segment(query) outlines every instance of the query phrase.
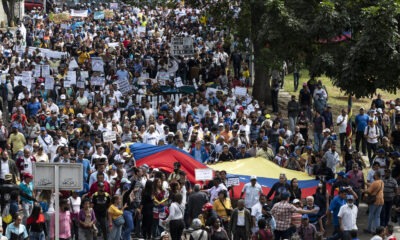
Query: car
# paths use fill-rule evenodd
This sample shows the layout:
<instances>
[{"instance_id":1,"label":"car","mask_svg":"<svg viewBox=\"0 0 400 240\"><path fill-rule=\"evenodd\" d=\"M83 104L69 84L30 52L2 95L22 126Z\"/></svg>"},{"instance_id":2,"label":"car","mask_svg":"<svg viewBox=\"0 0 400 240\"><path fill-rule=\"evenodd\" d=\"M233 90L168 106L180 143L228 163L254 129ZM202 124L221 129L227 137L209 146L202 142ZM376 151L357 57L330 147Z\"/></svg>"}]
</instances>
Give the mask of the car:
<instances>
[{"instance_id":1,"label":"car","mask_svg":"<svg viewBox=\"0 0 400 240\"><path fill-rule=\"evenodd\" d=\"M34 9L34 8L37 9L43 9L43 1L41 0L26 0L24 1L25 11L30 11Z\"/></svg>"}]
</instances>

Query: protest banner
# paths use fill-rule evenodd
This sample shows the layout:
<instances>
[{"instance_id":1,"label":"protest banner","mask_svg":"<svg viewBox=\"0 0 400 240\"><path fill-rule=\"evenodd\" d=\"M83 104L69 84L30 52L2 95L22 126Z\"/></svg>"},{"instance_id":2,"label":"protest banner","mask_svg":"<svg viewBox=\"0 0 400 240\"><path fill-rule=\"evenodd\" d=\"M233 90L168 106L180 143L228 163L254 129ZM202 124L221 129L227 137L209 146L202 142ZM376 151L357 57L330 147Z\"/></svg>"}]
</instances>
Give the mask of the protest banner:
<instances>
[{"instance_id":1,"label":"protest banner","mask_svg":"<svg viewBox=\"0 0 400 240\"><path fill-rule=\"evenodd\" d=\"M235 92L234 90L235 95L240 96L246 96L247 94L247 88L245 87L235 87Z\"/></svg>"},{"instance_id":2,"label":"protest banner","mask_svg":"<svg viewBox=\"0 0 400 240\"><path fill-rule=\"evenodd\" d=\"M93 57L92 59L91 57L92 69L93 71L104 72L104 62L102 58L100 57Z\"/></svg>"},{"instance_id":3,"label":"protest banner","mask_svg":"<svg viewBox=\"0 0 400 240\"><path fill-rule=\"evenodd\" d=\"M52 77L47 76L45 79L45 89L48 90L53 90L54 88L54 78Z\"/></svg>"},{"instance_id":4,"label":"protest banner","mask_svg":"<svg viewBox=\"0 0 400 240\"><path fill-rule=\"evenodd\" d=\"M106 131L104 132L103 133L103 142L109 142L116 141L116 132L112 131Z\"/></svg>"},{"instance_id":5,"label":"protest banner","mask_svg":"<svg viewBox=\"0 0 400 240\"><path fill-rule=\"evenodd\" d=\"M119 42L112 42L114 43L109 43L107 44L109 48L114 48L118 46L119 46Z\"/></svg>"},{"instance_id":6,"label":"protest banner","mask_svg":"<svg viewBox=\"0 0 400 240\"><path fill-rule=\"evenodd\" d=\"M239 177L230 177L232 178L228 178L227 181L227 187L234 186L238 186L240 185L240 181Z\"/></svg>"},{"instance_id":7,"label":"protest banner","mask_svg":"<svg viewBox=\"0 0 400 240\"><path fill-rule=\"evenodd\" d=\"M109 3L110 9L113 10L117 10L119 6L118 3L114 2L113 3Z\"/></svg>"},{"instance_id":8,"label":"protest banner","mask_svg":"<svg viewBox=\"0 0 400 240\"><path fill-rule=\"evenodd\" d=\"M195 169L195 177L196 181L201 181L212 180L213 178L213 170L210 168L205 168L203 169Z\"/></svg>"},{"instance_id":9,"label":"protest banner","mask_svg":"<svg viewBox=\"0 0 400 240\"><path fill-rule=\"evenodd\" d=\"M106 21L108 19L112 19L114 16L114 12L111 10L104 10L105 17Z\"/></svg>"},{"instance_id":10,"label":"protest banner","mask_svg":"<svg viewBox=\"0 0 400 240\"><path fill-rule=\"evenodd\" d=\"M118 88L121 93L124 94L129 93L127 92L131 91L131 87L129 83L128 79L124 78L125 79L121 79L117 81Z\"/></svg>"},{"instance_id":11,"label":"protest banner","mask_svg":"<svg viewBox=\"0 0 400 240\"><path fill-rule=\"evenodd\" d=\"M52 22L56 24L59 24L67 22L70 20L70 14L67 12L64 12L60 13L51 13L49 14L49 18L50 22Z\"/></svg>"},{"instance_id":12,"label":"protest banner","mask_svg":"<svg viewBox=\"0 0 400 240\"><path fill-rule=\"evenodd\" d=\"M105 14L104 11L98 11L94 12L94 19L96 20L100 20L105 18Z\"/></svg>"},{"instance_id":13,"label":"protest banner","mask_svg":"<svg viewBox=\"0 0 400 240\"><path fill-rule=\"evenodd\" d=\"M79 67L75 59L72 59L69 64L69 65L68 69L71 70L78 68L79 68Z\"/></svg>"},{"instance_id":14,"label":"protest banner","mask_svg":"<svg viewBox=\"0 0 400 240\"><path fill-rule=\"evenodd\" d=\"M174 56L193 56L194 54L193 39L190 37L173 37L171 43L171 55Z\"/></svg>"},{"instance_id":15,"label":"protest banner","mask_svg":"<svg viewBox=\"0 0 400 240\"><path fill-rule=\"evenodd\" d=\"M88 10L79 10L71 9L71 11L70 16L73 17L79 17L84 18L88 16Z\"/></svg>"},{"instance_id":16,"label":"protest banner","mask_svg":"<svg viewBox=\"0 0 400 240\"><path fill-rule=\"evenodd\" d=\"M43 48L29 47L28 49L28 53L29 55L33 55L33 52L35 52L39 51L40 55L43 57L58 59L62 59L60 58L65 57L69 54L66 52L54 51L52 50Z\"/></svg>"},{"instance_id":17,"label":"protest banner","mask_svg":"<svg viewBox=\"0 0 400 240\"><path fill-rule=\"evenodd\" d=\"M68 71L67 76L68 79L71 85L76 84L77 79L76 74L76 72L74 71Z\"/></svg>"},{"instance_id":18,"label":"protest banner","mask_svg":"<svg viewBox=\"0 0 400 240\"><path fill-rule=\"evenodd\" d=\"M92 76L91 79L91 84L95 86L104 86L105 82L105 78L104 77L96 76Z\"/></svg>"}]
</instances>

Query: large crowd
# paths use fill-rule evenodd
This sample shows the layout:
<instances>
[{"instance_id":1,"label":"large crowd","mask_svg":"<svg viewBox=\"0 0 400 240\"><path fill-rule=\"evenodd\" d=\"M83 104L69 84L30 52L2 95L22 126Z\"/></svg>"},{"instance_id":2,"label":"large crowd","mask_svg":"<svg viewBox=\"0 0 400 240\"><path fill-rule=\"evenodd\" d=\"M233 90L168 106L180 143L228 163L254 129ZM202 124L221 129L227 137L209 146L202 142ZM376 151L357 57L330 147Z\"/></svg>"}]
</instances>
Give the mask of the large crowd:
<instances>
[{"instance_id":1,"label":"large crowd","mask_svg":"<svg viewBox=\"0 0 400 240\"><path fill-rule=\"evenodd\" d=\"M278 94L290 67L294 75L294 88L298 88L299 68L288 62L272 74L272 111L267 107L270 103L255 100L248 93L251 87L249 40L236 37L226 28L221 27L203 10L178 5L175 9L145 7L138 8L122 4L116 6L102 3L78 5L72 12L83 14L60 20L61 13L70 10L67 5L51 8L51 15L37 8L27 13L14 32L9 29L0 32L1 113L0 126L0 169L1 239L76 239L168 239L178 240L183 236L194 240L301 239L358 239L358 205L363 201L368 204L368 226L365 230L375 240L384 239L393 240L393 223L400 221L400 202L398 187L400 176L400 98L386 102L378 95L367 109L361 108L358 113L348 114L349 109L342 109L338 116L334 116L328 103L328 94L322 83L314 79L303 84L298 96L292 95L285 109L279 109ZM179 162L174 163L174 171L169 173L145 164L138 166L129 149L135 142L159 146L171 145L192 155L196 161L206 164L215 164L226 161L244 161L248 158L259 157L285 168L306 173L319 181L314 194L305 197L296 178L288 179L283 172L267 194L254 176L243 187L239 200L233 198L232 187L227 186L227 171L216 171L214 180L201 184L189 182ZM57 163L78 163L83 165L83 189L76 191L37 190L32 183L34 162ZM192 40L184 55L174 52L172 41L177 37ZM54 236L55 214L59 215L59 236ZM60 197L60 212L55 213L55 194ZM240 9L233 2L231 8L239 18ZM105 17L96 13L108 11ZM330 225L334 226L333 233L328 231Z\"/></svg>"}]
</instances>

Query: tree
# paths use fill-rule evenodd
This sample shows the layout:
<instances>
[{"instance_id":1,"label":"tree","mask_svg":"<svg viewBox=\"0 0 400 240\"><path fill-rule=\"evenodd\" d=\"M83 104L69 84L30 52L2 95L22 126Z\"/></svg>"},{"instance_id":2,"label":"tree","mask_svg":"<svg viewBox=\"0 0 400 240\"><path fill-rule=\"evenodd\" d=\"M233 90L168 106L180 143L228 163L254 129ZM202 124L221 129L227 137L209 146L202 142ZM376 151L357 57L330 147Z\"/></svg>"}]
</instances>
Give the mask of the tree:
<instances>
[{"instance_id":1,"label":"tree","mask_svg":"<svg viewBox=\"0 0 400 240\"><path fill-rule=\"evenodd\" d=\"M15 14L15 5L20 1L18 0L2 0L3 8L5 13L7 17L8 26L10 26L12 21L14 20Z\"/></svg>"}]
</instances>

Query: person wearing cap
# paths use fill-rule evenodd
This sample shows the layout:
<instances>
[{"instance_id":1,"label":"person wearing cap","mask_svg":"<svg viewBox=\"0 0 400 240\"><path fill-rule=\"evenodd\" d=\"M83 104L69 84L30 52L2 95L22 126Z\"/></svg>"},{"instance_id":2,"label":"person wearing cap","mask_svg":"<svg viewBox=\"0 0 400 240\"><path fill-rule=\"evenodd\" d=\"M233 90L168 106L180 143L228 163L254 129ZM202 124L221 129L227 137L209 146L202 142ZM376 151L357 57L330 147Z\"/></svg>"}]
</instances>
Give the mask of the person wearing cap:
<instances>
[{"instance_id":1,"label":"person wearing cap","mask_svg":"<svg viewBox=\"0 0 400 240\"><path fill-rule=\"evenodd\" d=\"M89 160L85 158L85 154L83 150L78 150L77 153L77 158L76 163L79 163L83 165L83 179L85 183L88 183L89 179L89 174L90 176L91 170L90 162Z\"/></svg>"},{"instance_id":2,"label":"person wearing cap","mask_svg":"<svg viewBox=\"0 0 400 240\"><path fill-rule=\"evenodd\" d=\"M22 154L23 149L26 143L26 141L25 137L22 133L18 131L18 126L15 124L13 124L12 127L12 131L8 138L7 142L8 146L11 146L12 154L13 158L16 159L16 156L20 153Z\"/></svg>"},{"instance_id":3,"label":"person wearing cap","mask_svg":"<svg viewBox=\"0 0 400 240\"><path fill-rule=\"evenodd\" d=\"M359 114L355 116L356 132L356 139L355 146L358 153L360 150L360 143L361 145L361 150L364 156L365 155L366 155L367 150L366 149L366 140L364 136L364 134L366 127L367 127L369 118L367 114L365 114L364 109L362 106L359 111Z\"/></svg>"},{"instance_id":4,"label":"person wearing cap","mask_svg":"<svg viewBox=\"0 0 400 240\"><path fill-rule=\"evenodd\" d=\"M345 144L345 140L347 132L348 117L347 113L345 109L341 109L341 114L337 117L336 121L336 125L338 128L340 143L340 148L342 152L344 149Z\"/></svg>"},{"instance_id":5,"label":"person wearing cap","mask_svg":"<svg viewBox=\"0 0 400 240\"><path fill-rule=\"evenodd\" d=\"M292 132L294 132L295 125L297 121L297 116L299 115L300 109L300 105L298 101L296 101L296 96L294 95L292 95L290 100L287 105L288 114L289 122L289 127Z\"/></svg>"},{"instance_id":6,"label":"person wearing cap","mask_svg":"<svg viewBox=\"0 0 400 240\"><path fill-rule=\"evenodd\" d=\"M30 151L28 147L27 149L26 146L23 151L23 155L18 158L16 162L16 164L20 172L20 175L22 175L25 173L31 173L32 175L33 169L33 163L37 162L36 161L35 157L32 156Z\"/></svg>"},{"instance_id":7,"label":"person wearing cap","mask_svg":"<svg viewBox=\"0 0 400 240\"><path fill-rule=\"evenodd\" d=\"M197 140L194 147L191 149L189 153L192 155L195 160L201 163L207 163L208 161L209 155L202 144L202 142L201 140Z\"/></svg>"},{"instance_id":8,"label":"person wearing cap","mask_svg":"<svg viewBox=\"0 0 400 240\"><path fill-rule=\"evenodd\" d=\"M53 137L49 134L47 132L45 127L41 127L40 130L40 134L37 139L37 141L39 144L39 145L43 147L43 151L48 154L50 153L50 148L53 144Z\"/></svg>"},{"instance_id":9,"label":"person wearing cap","mask_svg":"<svg viewBox=\"0 0 400 240\"><path fill-rule=\"evenodd\" d=\"M299 228L297 229L297 233L298 233L302 240L312 240L316 239L317 235L317 230L314 224L310 224L309 217L309 215L307 214L303 214L301 217L301 224Z\"/></svg>"},{"instance_id":10,"label":"person wearing cap","mask_svg":"<svg viewBox=\"0 0 400 240\"><path fill-rule=\"evenodd\" d=\"M208 234L206 230L202 229L202 223L200 219L198 218L194 218L191 223L190 227L193 231L190 234L190 239L199 240L207 240L208 238Z\"/></svg>"},{"instance_id":11,"label":"person wearing cap","mask_svg":"<svg viewBox=\"0 0 400 240\"><path fill-rule=\"evenodd\" d=\"M274 204L271 211L272 215L275 219L276 223L276 229L274 232L274 236L276 240L286 239L290 239L292 233L291 230L291 218L294 213L306 214L313 213L317 213L316 209L312 210L304 210L289 203L290 196L289 192L283 192L280 197L280 201Z\"/></svg>"},{"instance_id":12,"label":"person wearing cap","mask_svg":"<svg viewBox=\"0 0 400 240\"><path fill-rule=\"evenodd\" d=\"M262 194L262 190L261 185L257 183L257 176L251 176L250 178L250 182L245 184L241 192L240 198L243 198L243 195L245 195L244 202L245 200L245 205L247 209L251 209L253 206L259 202L259 199Z\"/></svg>"},{"instance_id":13,"label":"person wearing cap","mask_svg":"<svg viewBox=\"0 0 400 240\"><path fill-rule=\"evenodd\" d=\"M358 207L354 204L354 196L352 195L347 195L346 198L346 204L340 207L338 214L339 225L340 229L340 234L336 235L337 237L341 236L343 240L344 239L351 239L351 231L356 231L358 230L357 223ZM335 239L333 238L328 238L331 239Z\"/></svg>"},{"instance_id":14,"label":"person wearing cap","mask_svg":"<svg viewBox=\"0 0 400 240\"><path fill-rule=\"evenodd\" d=\"M109 239L108 237L107 210L111 202L111 196L105 191L103 182L99 182L98 185L98 189L92 196L93 209L95 213L97 223L99 224L99 231L101 231L104 240Z\"/></svg>"},{"instance_id":15,"label":"person wearing cap","mask_svg":"<svg viewBox=\"0 0 400 240\"><path fill-rule=\"evenodd\" d=\"M315 88L313 94L314 103L314 107L318 112L322 112L326 106L328 97L327 93L323 87L322 88L322 84L319 80L316 90Z\"/></svg>"},{"instance_id":16,"label":"person wearing cap","mask_svg":"<svg viewBox=\"0 0 400 240\"><path fill-rule=\"evenodd\" d=\"M290 192L290 186L287 181L286 175L283 173L282 172L279 176L279 181L275 183L274 184L266 196L268 201L269 201L272 195L274 195L273 201L273 204L279 201L282 194L286 192Z\"/></svg>"},{"instance_id":17,"label":"person wearing cap","mask_svg":"<svg viewBox=\"0 0 400 240\"><path fill-rule=\"evenodd\" d=\"M27 172L26 171L23 175L23 180L19 185L21 191L27 195L31 197L35 197L34 194L33 190L33 186L32 179L33 181L33 176L31 173ZM23 197L21 197L21 202L24 215L24 221L25 223L26 219L31 213L33 206L33 201L27 198Z\"/></svg>"},{"instance_id":18,"label":"person wearing cap","mask_svg":"<svg viewBox=\"0 0 400 240\"><path fill-rule=\"evenodd\" d=\"M395 198L399 190L397 181L391 176L392 170L388 168L389 169L385 169L384 174L383 180L384 186L384 196L383 194L384 200L384 204L381 213L381 226L385 226L384 227L388 226L391 215L392 207L394 202L394 198Z\"/></svg>"},{"instance_id":19,"label":"person wearing cap","mask_svg":"<svg viewBox=\"0 0 400 240\"><path fill-rule=\"evenodd\" d=\"M325 121L325 128L331 129L334 125L333 124L333 117L331 109L331 106L330 105L326 105L326 106L323 111L322 110L321 116L324 117Z\"/></svg>"},{"instance_id":20,"label":"person wearing cap","mask_svg":"<svg viewBox=\"0 0 400 240\"><path fill-rule=\"evenodd\" d=\"M2 183L6 182L6 176L7 174L11 174L12 178L12 183L18 183L16 182L20 180L20 173L18 168L14 160L10 159L7 151L3 151L3 149L0 149L1 158L0 165L0 184L4 184Z\"/></svg>"},{"instance_id":21,"label":"person wearing cap","mask_svg":"<svg viewBox=\"0 0 400 240\"><path fill-rule=\"evenodd\" d=\"M286 148L284 146L280 146L279 149L278 153L275 155L277 156L275 156L273 161L278 165L282 167L286 166L287 165L288 157L286 153Z\"/></svg>"},{"instance_id":22,"label":"person wearing cap","mask_svg":"<svg viewBox=\"0 0 400 240\"><path fill-rule=\"evenodd\" d=\"M376 156L373 161L374 164L375 162L379 163L380 168L379 170L382 176L385 174L385 169L389 167L389 160L386 156L386 153L384 149L382 148L378 148L380 149L376 150Z\"/></svg>"},{"instance_id":23,"label":"person wearing cap","mask_svg":"<svg viewBox=\"0 0 400 240\"><path fill-rule=\"evenodd\" d=\"M323 130L324 128L325 130L325 121L324 117L321 116L319 111L315 111L315 115L312 121L313 121L313 126L314 144L314 150L318 152L321 150L322 143L323 139L323 134L322 136Z\"/></svg>"},{"instance_id":24,"label":"person wearing cap","mask_svg":"<svg viewBox=\"0 0 400 240\"><path fill-rule=\"evenodd\" d=\"M380 130L371 118L368 120L368 124L365 128L364 132L364 136L366 139L367 149L370 165L372 165L373 161L373 160L375 157L378 145L378 141L380 137Z\"/></svg>"}]
</instances>

